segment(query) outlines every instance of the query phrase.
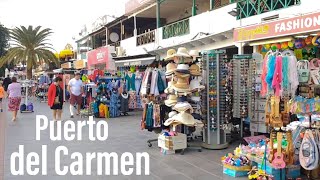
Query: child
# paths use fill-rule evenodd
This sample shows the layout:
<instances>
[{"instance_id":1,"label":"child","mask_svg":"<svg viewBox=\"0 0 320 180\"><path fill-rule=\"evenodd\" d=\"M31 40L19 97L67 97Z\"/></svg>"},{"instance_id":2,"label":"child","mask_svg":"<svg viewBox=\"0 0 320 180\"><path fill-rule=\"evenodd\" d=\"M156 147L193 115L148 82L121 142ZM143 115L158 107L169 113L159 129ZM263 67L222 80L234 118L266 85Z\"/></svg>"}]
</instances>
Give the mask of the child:
<instances>
[{"instance_id":1,"label":"child","mask_svg":"<svg viewBox=\"0 0 320 180\"><path fill-rule=\"evenodd\" d=\"M3 85L2 87L2 82L0 82L0 112L3 112L2 105L2 100L5 96L5 91Z\"/></svg>"}]
</instances>

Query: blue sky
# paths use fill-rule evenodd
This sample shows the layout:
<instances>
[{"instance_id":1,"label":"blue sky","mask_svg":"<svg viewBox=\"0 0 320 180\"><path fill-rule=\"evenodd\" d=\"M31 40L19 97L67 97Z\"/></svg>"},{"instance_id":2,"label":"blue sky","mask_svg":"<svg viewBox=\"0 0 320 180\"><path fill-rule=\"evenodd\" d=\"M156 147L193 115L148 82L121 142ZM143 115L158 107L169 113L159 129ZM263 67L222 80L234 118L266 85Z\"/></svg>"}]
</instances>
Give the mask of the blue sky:
<instances>
[{"instance_id":1,"label":"blue sky","mask_svg":"<svg viewBox=\"0 0 320 180\"><path fill-rule=\"evenodd\" d=\"M0 23L9 28L22 25L26 26L31 25L35 26L39 25L44 27L51 28L54 32L53 36L51 37L52 43L57 51L62 50L67 43L73 44L72 36L73 37L77 35L85 24L92 24L97 18L107 14L118 16L124 14L124 5L127 0L52 0L0 0Z\"/></svg>"}]
</instances>

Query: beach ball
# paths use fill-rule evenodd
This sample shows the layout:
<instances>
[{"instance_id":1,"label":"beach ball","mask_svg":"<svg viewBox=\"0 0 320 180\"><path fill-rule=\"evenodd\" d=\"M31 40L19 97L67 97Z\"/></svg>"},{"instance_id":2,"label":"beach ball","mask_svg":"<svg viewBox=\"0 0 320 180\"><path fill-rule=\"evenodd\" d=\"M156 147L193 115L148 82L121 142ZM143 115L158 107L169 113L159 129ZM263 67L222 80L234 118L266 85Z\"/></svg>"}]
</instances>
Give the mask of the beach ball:
<instances>
[{"instance_id":1,"label":"beach ball","mask_svg":"<svg viewBox=\"0 0 320 180\"><path fill-rule=\"evenodd\" d=\"M291 48L295 47L294 46L294 43L290 41L288 43L288 47Z\"/></svg>"},{"instance_id":2,"label":"beach ball","mask_svg":"<svg viewBox=\"0 0 320 180\"><path fill-rule=\"evenodd\" d=\"M313 36L308 36L305 40L305 44L308 46L312 44L312 42Z\"/></svg>"},{"instance_id":3,"label":"beach ball","mask_svg":"<svg viewBox=\"0 0 320 180\"><path fill-rule=\"evenodd\" d=\"M288 42L284 42L282 43L281 44L281 49L284 49L282 50L288 49Z\"/></svg>"},{"instance_id":4,"label":"beach ball","mask_svg":"<svg viewBox=\"0 0 320 180\"><path fill-rule=\"evenodd\" d=\"M264 48L267 50L270 50L271 45L270 44L266 44L265 46L264 44Z\"/></svg>"},{"instance_id":5,"label":"beach ball","mask_svg":"<svg viewBox=\"0 0 320 180\"><path fill-rule=\"evenodd\" d=\"M302 49L304 47L305 43L303 39L296 39L294 44L295 46L295 48L300 49Z\"/></svg>"}]
</instances>

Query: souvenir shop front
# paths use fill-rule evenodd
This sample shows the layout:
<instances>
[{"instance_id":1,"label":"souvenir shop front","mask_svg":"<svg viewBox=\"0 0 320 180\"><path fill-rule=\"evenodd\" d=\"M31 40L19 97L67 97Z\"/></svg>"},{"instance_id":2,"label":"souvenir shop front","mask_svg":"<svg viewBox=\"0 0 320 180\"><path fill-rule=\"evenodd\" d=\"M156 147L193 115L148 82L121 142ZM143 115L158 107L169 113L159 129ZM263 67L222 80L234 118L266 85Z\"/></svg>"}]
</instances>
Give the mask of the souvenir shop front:
<instances>
[{"instance_id":1,"label":"souvenir shop front","mask_svg":"<svg viewBox=\"0 0 320 180\"><path fill-rule=\"evenodd\" d=\"M155 56L147 55L138 55L134 56L130 56L114 58L117 71L116 75L122 79L121 88L122 92L126 92L128 94L129 109L134 110L141 110L142 108L141 96L140 91L142 83L141 82L146 70L150 68L152 66L156 66L156 58Z\"/></svg>"},{"instance_id":2,"label":"souvenir shop front","mask_svg":"<svg viewBox=\"0 0 320 180\"><path fill-rule=\"evenodd\" d=\"M232 176L246 176L249 171L249 179L274 179L278 180L289 179L316 179L320 177L319 165L320 143L319 125L320 115L320 80L320 12L300 16L242 28L234 30L234 42L248 43L255 46L256 53L252 55L239 55L235 57L240 65L240 83L249 84L252 78L252 92L242 100L240 95L240 103L254 104L248 111L251 131L266 134L244 138L248 145L241 145L222 159L225 174ZM250 70L241 71L248 65ZM233 106L237 106L234 100ZM251 60L245 62L246 58Z\"/></svg>"}]
</instances>

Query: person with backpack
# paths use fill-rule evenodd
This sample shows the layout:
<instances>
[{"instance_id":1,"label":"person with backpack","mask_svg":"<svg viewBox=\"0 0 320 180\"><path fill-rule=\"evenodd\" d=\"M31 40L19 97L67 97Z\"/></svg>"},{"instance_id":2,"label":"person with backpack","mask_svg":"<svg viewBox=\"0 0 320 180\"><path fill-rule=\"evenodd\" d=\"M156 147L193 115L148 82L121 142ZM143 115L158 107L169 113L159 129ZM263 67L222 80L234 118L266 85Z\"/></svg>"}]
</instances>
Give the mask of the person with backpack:
<instances>
[{"instance_id":1,"label":"person with backpack","mask_svg":"<svg viewBox=\"0 0 320 180\"><path fill-rule=\"evenodd\" d=\"M49 107L53 110L53 119L54 121L59 120L61 120L62 111L63 107L63 93L62 82L62 78L60 77L56 77L54 81L55 82L51 84L48 90L48 103Z\"/></svg>"},{"instance_id":2,"label":"person with backpack","mask_svg":"<svg viewBox=\"0 0 320 180\"><path fill-rule=\"evenodd\" d=\"M16 121L17 117L17 112L19 111L21 100L21 84L17 82L17 78L16 77L12 77L12 83L8 85L7 93L9 98L8 105L8 110L13 112L13 114L12 121Z\"/></svg>"}]
</instances>

